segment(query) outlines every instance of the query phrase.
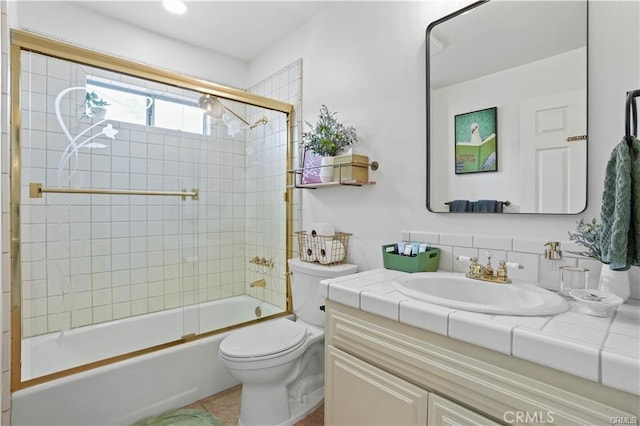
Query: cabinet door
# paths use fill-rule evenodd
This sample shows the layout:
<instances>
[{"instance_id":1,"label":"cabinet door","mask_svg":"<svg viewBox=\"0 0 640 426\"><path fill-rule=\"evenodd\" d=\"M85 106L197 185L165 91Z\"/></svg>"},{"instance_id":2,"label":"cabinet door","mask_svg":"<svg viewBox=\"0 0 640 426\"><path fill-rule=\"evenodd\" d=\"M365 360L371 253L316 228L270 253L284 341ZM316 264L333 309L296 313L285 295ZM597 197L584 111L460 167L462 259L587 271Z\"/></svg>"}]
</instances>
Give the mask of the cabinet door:
<instances>
[{"instance_id":1,"label":"cabinet door","mask_svg":"<svg viewBox=\"0 0 640 426\"><path fill-rule=\"evenodd\" d=\"M499 424L483 416L438 395L429 394L428 411L428 425L439 426L467 426L472 425L491 426Z\"/></svg>"},{"instance_id":2,"label":"cabinet door","mask_svg":"<svg viewBox=\"0 0 640 426\"><path fill-rule=\"evenodd\" d=\"M327 347L327 367L325 371L325 423L331 425L425 425L427 421L428 392L408 382L386 372L368 363L339 350L332 346Z\"/></svg>"}]
</instances>

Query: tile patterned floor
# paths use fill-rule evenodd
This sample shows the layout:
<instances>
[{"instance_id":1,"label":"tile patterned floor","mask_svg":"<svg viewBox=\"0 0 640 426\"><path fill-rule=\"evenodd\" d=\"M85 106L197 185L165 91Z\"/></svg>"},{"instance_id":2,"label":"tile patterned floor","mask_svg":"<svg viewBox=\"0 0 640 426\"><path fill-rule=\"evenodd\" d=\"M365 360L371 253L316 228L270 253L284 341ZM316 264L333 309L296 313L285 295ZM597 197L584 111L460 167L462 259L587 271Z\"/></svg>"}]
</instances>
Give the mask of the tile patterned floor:
<instances>
[{"instance_id":1,"label":"tile patterned floor","mask_svg":"<svg viewBox=\"0 0 640 426\"><path fill-rule=\"evenodd\" d=\"M223 426L236 426L238 421L240 412L240 406L241 384L193 403L183 408L196 409L202 409L206 410L217 417L222 422ZM324 407L322 404L320 407L295 424L295 426L319 426L324 424Z\"/></svg>"}]
</instances>

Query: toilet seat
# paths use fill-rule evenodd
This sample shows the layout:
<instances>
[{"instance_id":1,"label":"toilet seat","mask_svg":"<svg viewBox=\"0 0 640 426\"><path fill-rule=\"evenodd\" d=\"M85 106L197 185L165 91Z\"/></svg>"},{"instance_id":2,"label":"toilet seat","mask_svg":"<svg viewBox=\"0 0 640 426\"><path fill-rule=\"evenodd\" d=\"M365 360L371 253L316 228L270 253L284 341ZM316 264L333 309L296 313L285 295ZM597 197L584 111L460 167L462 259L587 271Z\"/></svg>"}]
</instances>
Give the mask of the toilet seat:
<instances>
[{"instance_id":1,"label":"toilet seat","mask_svg":"<svg viewBox=\"0 0 640 426\"><path fill-rule=\"evenodd\" d=\"M265 360L283 356L294 351L306 343L307 328L300 324L284 318L265 322L234 331L221 342L219 352L224 358L231 359L237 362Z\"/></svg>"}]
</instances>

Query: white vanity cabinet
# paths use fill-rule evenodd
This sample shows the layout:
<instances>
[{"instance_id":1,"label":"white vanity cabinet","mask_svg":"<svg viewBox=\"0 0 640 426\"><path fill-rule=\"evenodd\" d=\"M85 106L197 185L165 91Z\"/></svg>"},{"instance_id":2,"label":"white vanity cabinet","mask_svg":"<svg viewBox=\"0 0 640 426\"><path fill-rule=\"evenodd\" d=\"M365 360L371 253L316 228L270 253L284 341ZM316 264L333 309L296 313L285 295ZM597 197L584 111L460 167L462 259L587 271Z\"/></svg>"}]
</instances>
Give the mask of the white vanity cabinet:
<instances>
[{"instance_id":1,"label":"white vanity cabinet","mask_svg":"<svg viewBox=\"0 0 640 426\"><path fill-rule=\"evenodd\" d=\"M428 425L449 426L467 426L471 425L488 426L498 426L499 424L475 412L436 394L431 393L429 397L427 423Z\"/></svg>"},{"instance_id":2,"label":"white vanity cabinet","mask_svg":"<svg viewBox=\"0 0 640 426\"><path fill-rule=\"evenodd\" d=\"M326 385L332 391L326 393L325 404L328 409L324 421L330 425L378 425L382 426L395 425L445 425L449 426L464 425L492 426L499 424L487 418L442 397L421 388L334 347L328 346L327 351L328 374Z\"/></svg>"},{"instance_id":3,"label":"white vanity cabinet","mask_svg":"<svg viewBox=\"0 0 640 426\"><path fill-rule=\"evenodd\" d=\"M325 419L326 424L363 425L427 424L428 392L402 379L331 346L327 350L327 361L331 374L326 376L326 386L332 392L326 392L325 406L331 408Z\"/></svg>"},{"instance_id":4,"label":"white vanity cabinet","mask_svg":"<svg viewBox=\"0 0 640 426\"><path fill-rule=\"evenodd\" d=\"M611 424L612 419L626 418L631 419L637 416L637 397L569 374L377 316L327 300L326 311L325 423L332 425L461 425L525 424L594 425Z\"/></svg>"}]
</instances>

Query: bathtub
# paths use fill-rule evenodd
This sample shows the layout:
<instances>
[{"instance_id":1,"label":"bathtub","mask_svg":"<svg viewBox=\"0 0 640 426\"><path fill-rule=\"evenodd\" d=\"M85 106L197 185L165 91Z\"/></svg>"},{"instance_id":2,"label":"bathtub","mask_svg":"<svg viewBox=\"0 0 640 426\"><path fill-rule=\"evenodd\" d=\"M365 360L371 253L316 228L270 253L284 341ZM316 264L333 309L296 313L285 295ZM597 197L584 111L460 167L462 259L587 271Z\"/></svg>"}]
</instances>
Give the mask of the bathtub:
<instances>
[{"instance_id":1,"label":"bathtub","mask_svg":"<svg viewBox=\"0 0 640 426\"><path fill-rule=\"evenodd\" d=\"M12 425L128 425L144 417L167 410L180 407L238 384L229 374L217 357L219 344L229 332L225 332L65 377L14 392L12 396ZM237 296L190 307L174 309L27 339L23 343L23 379L33 377L178 339L183 335L202 330L218 329L256 318L255 308L260 306L262 317L283 311L277 307L248 296Z\"/></svg>"}]
</instances>

